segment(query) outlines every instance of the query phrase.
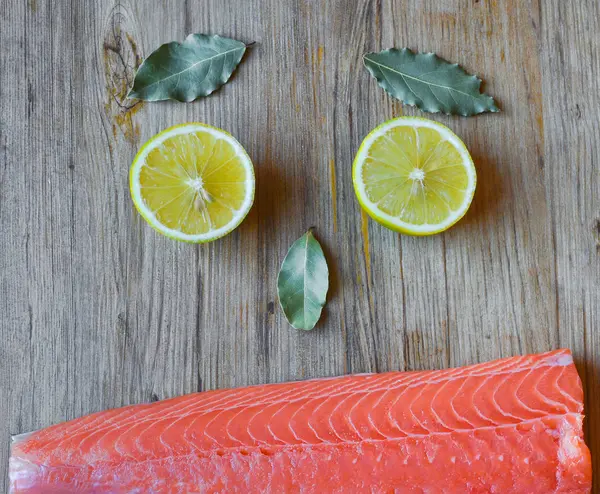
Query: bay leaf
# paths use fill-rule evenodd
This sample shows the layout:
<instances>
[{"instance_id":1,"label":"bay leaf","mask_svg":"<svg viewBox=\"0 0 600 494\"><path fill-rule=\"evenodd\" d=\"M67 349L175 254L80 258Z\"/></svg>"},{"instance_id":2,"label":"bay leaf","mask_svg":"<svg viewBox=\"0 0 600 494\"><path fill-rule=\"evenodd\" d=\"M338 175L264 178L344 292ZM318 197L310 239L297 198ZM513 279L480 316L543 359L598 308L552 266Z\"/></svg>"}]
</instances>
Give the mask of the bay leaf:
<instances>
[{"instance_id":1,"label":"bay leaf","mask_svg":"<svg viewBox=\"0 0 600 494\"><path fill-rule=\"evenodd\" d=\"M424 111L432 113L442 112L448 114L470 116L485 112L499 112L492 97L480 92L481 79L466 72L457 64L453 64L432 53L415 53L406 47L400 50L393 48L376 53L364 54L363 62L367 69L377 80L380 86L394 97L409 105L413 105Z\"/></svg>"},{"instance_id":2,"label":"bay leaf","mask_svg":"<svg viewBox=\"0 0 600 494\"><path fill-rule=\"evenodd\" d=\"M321 246L310 230L292 244L282 264L278 277L278 293L280 304L288 322L296 329L310 330L314 328L319 319L326 300L329 282L329 275L327 263Z\"/></svg>"},{"instance_id":3,"label":"bay leaf","mask_svg":"<svg viewBox=\"0 0 600 494\"><path fill-rule=\"evenodd\" d=\"M244 55L247 46L239 41L215 35L211 36L203 34L190 34L183 43L173 42L162 45L145 59L136 73L133 86L127 97L151 101L157 101L171 99L183 102L188 102L210 94L227 82Z\"/></svg>"}]
</instances>

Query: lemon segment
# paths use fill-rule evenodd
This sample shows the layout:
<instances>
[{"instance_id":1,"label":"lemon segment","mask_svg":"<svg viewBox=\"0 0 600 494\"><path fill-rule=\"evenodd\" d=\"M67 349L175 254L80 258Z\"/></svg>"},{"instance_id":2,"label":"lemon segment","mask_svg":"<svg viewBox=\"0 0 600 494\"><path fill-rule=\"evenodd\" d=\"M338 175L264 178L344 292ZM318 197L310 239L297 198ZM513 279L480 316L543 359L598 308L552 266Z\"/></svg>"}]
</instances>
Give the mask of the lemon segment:
<instances>
[{"instance_id":1,"label":"lemon segment","mask_svg":"<svg viewBox=\"0 0 600 494\"><path fill-rule=\"evenodd\" d=\"M190 242L208 242L221 237L236 228L247 214L253 203L255 185L254 170L250 159L238 141L225 131L199 123L188 123L167 129L149 140L136 155L130 170L130 189L135 206L147 222L158 231L174 239Z\"/></svg>"},{"instance_id":2,"label":"lemon segment","mask_svg":"<svg viewBox=\"0 0 600 494\"><path fill-rule=\"evenodd\" d=\"M434 121L415 117L402 117L386 122L373 130L363 141L353 163L353 182L358 201L371 217L392 230L413 235L428 235L444 231L462 218L470 206L476 186L476 171L470 155L464 144L450 129Z\"/></svg>"}]
</instances>

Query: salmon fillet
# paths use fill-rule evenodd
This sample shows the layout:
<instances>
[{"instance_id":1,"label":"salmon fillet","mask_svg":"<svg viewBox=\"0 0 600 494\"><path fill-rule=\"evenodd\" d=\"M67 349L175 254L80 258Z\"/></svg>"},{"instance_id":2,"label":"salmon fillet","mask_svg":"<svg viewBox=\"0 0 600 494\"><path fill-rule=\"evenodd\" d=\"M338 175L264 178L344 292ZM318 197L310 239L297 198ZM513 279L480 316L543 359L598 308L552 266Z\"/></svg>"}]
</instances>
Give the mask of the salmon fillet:
<instances>
[{"instance_id":1,"label":"salmon fillet","mask_svg":"<svg viewBox=\"0 0 600 494\"><path fill-rule=\"evenodd\" d=\"M508 359L453 369L435 371L368 374L198 393L164 401L100 412L15 438L10 461L10 487L12 493L336 493L589 493L591 489L591 459L582 434L583 390L569 349Z\"/></svg>"}]
</instances>

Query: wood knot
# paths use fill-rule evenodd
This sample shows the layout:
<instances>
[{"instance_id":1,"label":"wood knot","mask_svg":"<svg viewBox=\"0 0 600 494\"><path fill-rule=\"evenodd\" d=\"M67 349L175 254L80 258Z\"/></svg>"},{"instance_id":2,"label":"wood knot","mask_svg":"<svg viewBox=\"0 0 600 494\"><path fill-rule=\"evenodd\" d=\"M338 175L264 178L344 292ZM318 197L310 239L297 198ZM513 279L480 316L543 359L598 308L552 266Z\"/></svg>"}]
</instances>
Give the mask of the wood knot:
<instances>
[{"instance_id":1,"label":"wood knot","mask_svg":"<svg viewBox=\"0 0 600 494\"><path fill-rule=\"evenodd\" d=\"M105 111L112 124L113 134L116 140L119 131L130 143L137 143L139 139L139 125L134 123L132 118L141 108L144 104L139 100L130 100L127 96L129 91L132 86L135 73L142 61L138 46L134 39L133 30L130 25L128 11L121 5L117 5L111 11L103 39L103 61L106 89Z\"/></svg>"},{"instance_id":2,"label":"wood knot","mask_svg":"<svg viewBox=\"0 0 600 494\"><path fill-rule=\"evenodd\" d=\"M128 332L127 317L126 313L124 312L120 312L117 314L116 325L116 331L118 335L126 337Z\"/></svg>"}]
</instances>

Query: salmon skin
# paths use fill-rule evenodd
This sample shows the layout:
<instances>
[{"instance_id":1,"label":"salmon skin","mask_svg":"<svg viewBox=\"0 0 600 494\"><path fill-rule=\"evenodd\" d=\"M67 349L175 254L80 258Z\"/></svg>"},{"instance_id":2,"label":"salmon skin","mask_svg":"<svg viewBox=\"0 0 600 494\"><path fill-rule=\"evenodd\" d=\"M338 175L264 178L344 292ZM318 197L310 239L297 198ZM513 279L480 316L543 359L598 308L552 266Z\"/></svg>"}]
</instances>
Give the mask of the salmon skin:
<instances>
[{"instance_id":1,"label":"salmon skin","mask_svg":"<svg viewBox=\"0 0 600 494\"><path fill-rule=\"evenodd\" d=\"M163 401L97 413L15 438L10 459L10 488L12 493L247 493L545 493L589 493L591 489L591 459L582 434L583 390L569 349L511 358L454 369L435 371L368 374L198 393Z\"/></svg>"}]
</instances>

